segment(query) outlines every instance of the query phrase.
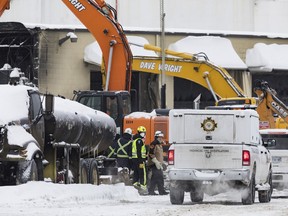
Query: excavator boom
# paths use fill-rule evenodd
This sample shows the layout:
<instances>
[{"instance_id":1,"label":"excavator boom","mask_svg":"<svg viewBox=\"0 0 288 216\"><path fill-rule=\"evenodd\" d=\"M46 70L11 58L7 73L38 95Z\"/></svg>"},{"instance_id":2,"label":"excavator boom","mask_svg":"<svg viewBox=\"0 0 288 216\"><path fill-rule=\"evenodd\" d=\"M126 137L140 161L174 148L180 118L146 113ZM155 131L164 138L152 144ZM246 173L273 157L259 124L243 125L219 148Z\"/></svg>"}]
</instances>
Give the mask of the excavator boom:
<instances>
[{"instance_id":1,"label":"excavator boom","mask_svg":"<svg viewBox=\"0 0 288 216\"><path fill-rule=\"evenodd\" d=\"M102 51L105 68L107 69L106 84L106 90L112 91L125 90L130 91L131 72L132 64L132 54L126 37L123 31L122 26L118 23L116 10L102 0L62 0L66 5L86 27L96 39ZM108 78L113 77L113 80Z\"/></svg>"},{"instance_id":2,"label":"excavator boom","mask_svg":"<svg viewBox=\"0 0 288 216\"><path fill-rule=\"evenodd\" d=\"M215 65L205 60L198 60L194 58L187 59L179 58L165 58L165 69L166 75L171 76L177 77L192 81L204 87L213 92L220 98L245 97L243 90L241 88L230 75L226 70ZM133 71L137 71L150 73L161 74L161 69L162 63L160 57L133 57Z\"/></svg>"},{"instance_id":3,"label":"excavator boom","mask_svg":"<svg viewBox=\"0 0 288 216\"><path fill-rule=\"evenodd\" d=\"M2 15L5 10L10 8L10 0L1 0L0 3L0 17Z\"/></svg>"}]
</instances>

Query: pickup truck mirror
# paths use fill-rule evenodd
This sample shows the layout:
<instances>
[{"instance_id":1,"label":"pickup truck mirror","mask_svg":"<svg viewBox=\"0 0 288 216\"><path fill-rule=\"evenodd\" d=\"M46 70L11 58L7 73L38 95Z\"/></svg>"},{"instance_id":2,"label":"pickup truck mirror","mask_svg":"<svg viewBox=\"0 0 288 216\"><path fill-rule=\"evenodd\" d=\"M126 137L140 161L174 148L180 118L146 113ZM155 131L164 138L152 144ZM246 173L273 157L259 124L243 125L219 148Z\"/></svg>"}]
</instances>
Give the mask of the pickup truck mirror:
<instances>
[{"instance_id":1,"label":"pickup truck mirror","mask_svg":"<svg viewBox=\"0 0 288 216\"><path fill-rule=\"evenodd\" d=\"M52 113L54 110L54 95L50 94L46 94L45 97L45 112L48 113Z\"/></svg>"}]
</instances>

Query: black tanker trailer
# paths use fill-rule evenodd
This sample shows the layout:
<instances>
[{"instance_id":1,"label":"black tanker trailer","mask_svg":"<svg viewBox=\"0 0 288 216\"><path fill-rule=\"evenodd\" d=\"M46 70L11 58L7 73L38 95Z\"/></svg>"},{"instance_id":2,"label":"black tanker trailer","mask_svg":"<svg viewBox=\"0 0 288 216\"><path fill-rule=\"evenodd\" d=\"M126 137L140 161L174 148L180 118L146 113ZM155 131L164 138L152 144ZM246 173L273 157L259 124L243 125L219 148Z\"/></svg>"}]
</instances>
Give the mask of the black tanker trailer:
<instances>
[{"instance_id":1,"label":"black tanker trailer","mask_svg":"<svg viewBox=\"0 0 288 216\"><path fill-rule=\"evenodd\" d=\"M11 184L24 183L31 180L46 180L54 182L75 183L86 183L99 184L99 174L117 174L117 168L114 160L105 158L102 154L113 142L116 134L116 126L114 120L106 114L100 111L94 110L77 102L50 95L41 95L37 89L21 85L0 85L0 184L4 185Z\"/></svg>"}]
</instances>

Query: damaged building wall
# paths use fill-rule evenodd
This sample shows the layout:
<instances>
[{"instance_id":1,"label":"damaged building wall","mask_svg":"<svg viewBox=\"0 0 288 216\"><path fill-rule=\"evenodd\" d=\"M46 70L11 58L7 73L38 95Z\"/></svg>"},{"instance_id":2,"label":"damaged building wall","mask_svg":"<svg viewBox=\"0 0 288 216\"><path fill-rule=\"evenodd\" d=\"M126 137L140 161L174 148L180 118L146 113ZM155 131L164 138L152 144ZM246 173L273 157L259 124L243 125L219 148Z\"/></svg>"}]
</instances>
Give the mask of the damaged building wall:
<instances>
[{"instance_id":1,"label":"damaged building wall","mask_svg":"<svg viewBox=\"0 0 288 216\"><path fill-rule=\"evenodd\" d=\"M9 64L12 68L18 68L28 80L27 81L32 83L36 85L38 84L39 56L39 28L27 29L22 23L14 22L0 22L0 68L2 68L5 64ZM2 69L0 79L1 83L7 83L7 75L9 75L9 68L6 72Z\"/></svg>"}]
</instances>

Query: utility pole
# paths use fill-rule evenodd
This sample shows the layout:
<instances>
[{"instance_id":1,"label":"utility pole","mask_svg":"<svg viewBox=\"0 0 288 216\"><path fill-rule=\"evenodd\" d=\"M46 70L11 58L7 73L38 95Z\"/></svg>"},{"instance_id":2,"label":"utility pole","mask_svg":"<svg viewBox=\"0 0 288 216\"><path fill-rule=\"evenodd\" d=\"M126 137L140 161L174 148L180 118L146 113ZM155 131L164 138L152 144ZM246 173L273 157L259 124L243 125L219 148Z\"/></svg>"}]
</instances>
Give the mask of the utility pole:
<instances>
[{"instance_id":1,"label":"utility pole","mask_svg":"<svg viewBox=\"0 0 288 216\"><path fill-rule=\"evenodd\" d=\"M160 0L160 16L161 34L160 44L161 50L161 54L162 60L161 65L162 63L161 70L161 108L164 109L166 108L166 87L165 62L165 19L164 4L164 0Z\"/></svg>"}]
</instances>

